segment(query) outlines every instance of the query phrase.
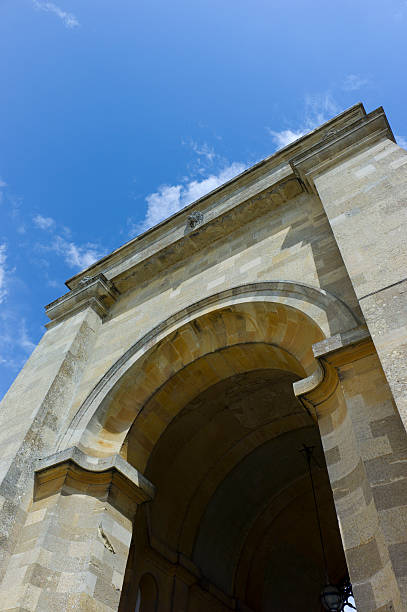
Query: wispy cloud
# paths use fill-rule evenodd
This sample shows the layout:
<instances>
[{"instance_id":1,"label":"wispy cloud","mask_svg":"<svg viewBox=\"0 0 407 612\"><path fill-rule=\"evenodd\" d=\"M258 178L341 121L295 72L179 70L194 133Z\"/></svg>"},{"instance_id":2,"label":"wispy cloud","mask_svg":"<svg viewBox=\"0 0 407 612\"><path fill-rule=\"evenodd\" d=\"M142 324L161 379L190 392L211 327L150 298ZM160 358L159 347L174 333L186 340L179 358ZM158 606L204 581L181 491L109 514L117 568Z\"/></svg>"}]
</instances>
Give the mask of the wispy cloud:
<instances>
[{"instance_id":1,"label":"wispy cloud","mask_svg":"<svg viewBox=\"0 0 407 612\"><path fill-rule=\"evenodd\" d=\"M357 91L369 83L367 79L355 74L350 74L346 76L342 86L342 89L346 91Z\"/></svg>"},{"instance_id":2,"label":"wispy cloud","mask_svg":"<svg viewBox=\"0 0 407 612\"><path fill-rule=\"evenodd\" d=\"M35 226L41 229L45 230L49 230L55 227L55 220L50 217L45 217L40 214L38 214L34 217L33 218L33 222Z\"/></svg>"},{"instance_id":3,"label":"wispy cloud","mask_svg":"<svg viewBox=\"0 0 407 612\"><path fill-rule=\"evenodd\" d=\"M7 185L7 183L5 181L4 182L0 176L0 204L2 203L3 199L3 190Z\"/></svg>"},{"instance_id":4,"label":"wispy cloud","mask_svg":"<svg viewBox=\"0 0 407 612\"><path fill-rule=\"evenodd\" d=\"M144 219L141 224L131 224L130 234L134 235L155 225L169 216L175 213L190 203L198 199L234 177L243 171L247 166L241 163L233 163L226 166L217 173L212 173L202 180L186 179L178 184L172 185L161 185L156 192L150 194L146 197L147 207L147 211Z\"/></svg>"},{"instance_id":5,"label":"wispy cloud","mask_svg":"<svg viewBox=\"0 0 407 612\"><path fill-rule=\"evenodd\" d=\"M7 256L6 252L7 248L5 243L0 244L0 303L2 303L7 295L6 280L6 262Z\"/></svg>"},{"instance_id":6,"label":"wispy cloud","mask_svg":"<svg viewBox=\"0 0 407 612\"><path fill-rule=\"evenodd\" d=\"M25 319L17 314L15 308L14 304L12 309L2 306L0 313L0 364L12 369L17 370L21 368L27 357L31 353L35 346L31 340L28 333ZM8 293L8 280L12 271L6 267L7 255L7 245L4 243L0 245L0 303L6 302Z\"/></svg>"},{"instance_id":7,"label":"wispy cloud","mask_svg":"<svg viewBox=\"0 0 407 612\"><path fill-rule=\"evenodd\" d=\"M403 21L407 14L407 0L402 0L398 5L396 8L395 12L393 14L393 18L398 21Z\"/></svg>"},{"instance_id":8,"label":"wispy cloud","mask_svg":"<svg viewBox=\"0 0 407 612\"><path fill-rule=\"evenodd\" d=\"M278 131L268 128L267 129L272 137L277 149L284 147L313 130L330 119L334 116L339 113L341 109L330 93L328 92L322 94L306 95L304 102L304 108L303 117L300 123L299 127L285 129Z\"/></svg>"},{"instance_id":9,"label":"wispy cloud","mask_svg":"<svg viewBox=\"0 0 407 612\"><path fill-rule=\"evenodd\" d=\"M34 349L36 345L30 338L27 329L26 324L26 320L23 318L18 328L18 344L26 353L30 354Z\"/></svg>"},{"instance_id":10,"label":"wispy cloud","mask_svg":"<svg viewBox=\"0 0 407 612\"><path fill-rule=\"evenodd\" d=\"M201 158L203 157L206 161L211 163L216 159L217 155L213 147L209 145L209 144L205 142L200 144L200 143L193 141L189 143L195 153Z\"/></svg>"},{"instance_id":11,"label":"wispy cloud","mask_svg":"<svg viewBox=\"0 0 407 612\"><path fill-rule=\"evenodd\" d=\"M83 245L78 245L71 241L67 241L62 236L56 235L49 249L60 255L62 255L66 263L72 268L83 269L88 267L107 253L95 243L87 243Z\"/></svg>"},{"instance_id":12,"label":"wispy cloud","mask_svg":"<svg viewBox=\"0 0 407 612\"><path fill-rule=\"evenodd\" d=\"M29 336L25 319L18 316L9 309L0 312L0 364L12 370L16 371L20 369L34 349L36 345Z\"/></svg>"},{"instance_id":13,"label":"wispy cloud","mask_svg":"<svg viewBox=\"0 0 407 612\"><path fill-rule=\"evenodd\" d=\"M76 244L71 238L71 233L69 229L65 227L57 229L57 224L53 218L37 214L33 219L33 225L39 229L47 231L49 238L49 242L45 244L42 242L36 244L38 251L52 252L62 257L70 268L83 269L88 267L106 254L105 250L97 244L89 242L82 245Z\"/></svg>"},{"instance_id":14,"label":"wispy cloud","mask_svg":"<svg viewBox=\"0 0 407 612\"><path fill-rule=\"evenodd\" d=\"M33 0L33 6L38 10L55 14L64 24L66 28L72 29L80 26L79 22L74 14L65 11L58 6L52 2L41 2L38 0Z\"/></svg>"},{"instance_id":15,"label":"wispy cloud","mask_svg":"<svg viewBox=\"0 0 407 612\"><path fill-rule=\"evenodd\" d=\"M405 149L407 149L407 139L400 135L396 135L395 134L396 140L399 146Z\"/></svg>"}]
</instances>

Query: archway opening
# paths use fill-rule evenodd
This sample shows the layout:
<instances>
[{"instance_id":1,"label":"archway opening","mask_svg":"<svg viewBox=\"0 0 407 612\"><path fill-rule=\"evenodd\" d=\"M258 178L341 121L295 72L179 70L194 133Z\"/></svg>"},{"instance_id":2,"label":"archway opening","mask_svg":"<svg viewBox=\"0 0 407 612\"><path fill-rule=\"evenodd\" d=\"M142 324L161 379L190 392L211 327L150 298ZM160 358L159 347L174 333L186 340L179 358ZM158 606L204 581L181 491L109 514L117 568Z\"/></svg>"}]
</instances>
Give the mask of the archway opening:
<instances>
[{"instance_id":1,"label":"archway opening","mask_svg":"<svg viewBox=\"0 0 407 612\"><path fill-rule=\"evenodd\" d=\"M315 320L307 302L297 299L294 308L288 295L276 303L271 296L206 309L203 313L134 347L112 371L77 418L83 419L87 410L94 410L78 446L89 454L104 456L119 452L155 485L156 493L153 501L138 508L120 610L135 610L140 577L149 572L155 579L160 593L156 610L183 612L225 611L232 609L283 612L300 609L321 612L319 594L326 581L326 568L331 583L338 583L348 575L318 427L293 392L293 383L319 372L311 346L325 337L321 320L329 318L329 310L321 310ZM314 476L328 563L325 568L307 464L301 450L304 444L314 447ZM332 395L331 410L336 400ZM99 392L104 398L97 402Z\"/></svg>"},{"instance_id":2,"label":"archway opening","mask_svg":"<svg viewBox=\"0 0 407 612\"><path fill-rule=\"evenodd\" d=\"M307 463L301 451L303 444L315 447L313 469L330 581L337 584L347 576L347 570L332 495L318 428L293 394L292 383L299 379L298 373L273 367L239 371L212 384L200 385L198 393L191 381L208 378L209 361L203 358L176 375L160 388L144 407L147 414L153 414L163 397L178 398L180 409L159 437L147 461L145 474L156 485L157 495L146 511L148 517L135 528L136 572L150 570L159 581L168 582L168 568L163 571L166 561L173 569L173 580L183 583L188 592L183 609L188 611L241 609L254 612L286 612L303 609L313 612L321 611L319 595L325 580L325 571ZM127 459L136 465L139 460L140 429L135 422L126 440ZM128 591L135 587L136 574L126 580ZM195 388L188 393L187 386Z\"/></svg>"}]
</instances>

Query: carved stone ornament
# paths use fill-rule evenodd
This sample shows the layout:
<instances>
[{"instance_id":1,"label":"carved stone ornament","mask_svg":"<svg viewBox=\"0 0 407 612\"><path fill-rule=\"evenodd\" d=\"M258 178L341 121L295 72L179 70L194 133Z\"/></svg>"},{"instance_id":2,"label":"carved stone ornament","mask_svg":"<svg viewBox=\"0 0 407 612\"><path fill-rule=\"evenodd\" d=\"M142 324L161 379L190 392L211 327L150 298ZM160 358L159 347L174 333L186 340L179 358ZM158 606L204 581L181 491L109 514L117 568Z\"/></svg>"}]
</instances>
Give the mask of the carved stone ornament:
<instances>
[{"instance_id":1,"label":"carved stone ornament","mask_svg":"<svg viewBox=\"0 0 407 612\"><path fill-rule=\"evenodd\" d=\"M85 276L79 281L78 285L81 286L83 286L87 284L94 279L93 278L92 276Z\"/></svg>"},{"instance_id":2,"label":"carved stone ornament","mask_svg":"<svg viewBox=\"0 0 407 612\"><path fill-rule=\"evenodd\" d=\"M322 139L322 141L325 141L335 136L338 132L338 130L332 128L326 132Z\"/></svg>"},{"instance_id":3,"label":"carved stone ornament","mask_svg":"<svg viewBox=\"0 0 407 612\"><path fill-rule=\"evenodd\" d=\"M203 213L199 211L194 211L188 216L187 221L188 226L192 229L199 225L203 222L203 217L204 219Z\"/></svg>"}]
</instances>

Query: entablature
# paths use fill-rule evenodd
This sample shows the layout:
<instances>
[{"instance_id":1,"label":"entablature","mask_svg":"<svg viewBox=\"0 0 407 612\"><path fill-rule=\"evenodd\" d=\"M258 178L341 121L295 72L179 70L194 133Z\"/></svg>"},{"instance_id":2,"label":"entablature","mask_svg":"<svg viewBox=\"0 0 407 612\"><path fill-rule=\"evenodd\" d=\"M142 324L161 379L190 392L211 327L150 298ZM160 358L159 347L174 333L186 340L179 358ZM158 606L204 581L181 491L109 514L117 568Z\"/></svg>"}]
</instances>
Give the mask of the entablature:
<instances>
[{"instance_id":1,"label":"entablature","mask_svg":"<svg viewBox=\"0 0 407 612\"><path fill-rule=\"evenodd\" d=\"M55 320L65 316L64 311L72 311L72 306L83 301L84 296L83 285L91 287L94 278L111 287L104 296L94 295L90 304L102 318L105 314L104 309L109 308L119 293L123 293L162 273L168 267L187 258L210 244L245 226L250 220L263 215L304 192L314 193L313 176L327 166L351 154L355 148L384 137L394 139L382 107L367 115L363 105L359 103L312 132L299 139L183 209L161 223L132 240L67 281L69 292L45 308L48 316Z\"/></svg>"}]
</instances>

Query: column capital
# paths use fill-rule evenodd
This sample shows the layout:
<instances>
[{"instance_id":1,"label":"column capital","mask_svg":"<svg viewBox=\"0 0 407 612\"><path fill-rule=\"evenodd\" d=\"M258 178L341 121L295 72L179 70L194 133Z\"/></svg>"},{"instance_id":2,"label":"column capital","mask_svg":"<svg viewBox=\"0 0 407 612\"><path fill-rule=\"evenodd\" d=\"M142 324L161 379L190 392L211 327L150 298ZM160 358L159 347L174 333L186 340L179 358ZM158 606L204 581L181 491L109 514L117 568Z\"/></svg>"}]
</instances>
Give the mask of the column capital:
<instances>
[{"instance_id":1,"label":"column capital","mask_svg":"<svg viewBox=\"0 0 407 612\"><path fill-rule=\"evenodd\" d=\"M155 487L142 474L119 455L100 458L87 455L75 446L37 461L35 469L35 481L34 500L41 499L59 492L63 489L66 492L88 494L98 498L108 498L109 502L130 518L134 515L138 504L149 501L154 497Z\"/></svg>"},{"instance_id":2,"label":"column capital","mask_svg":"<svg viewBox=\"0 0 407 612\"><path fill-rule=\"evenodd\" d=\"M309 148L302 151L291 159L290 163L295 175L299 177L309 191L317 193L314 181L315 176L334 166L365 147L371 145L384 138L396 142L383 108L380 107L370 113L360 116L350 123L343 126L339 125L325 132L320 140Z\"/></svg>"}]
</instances>

